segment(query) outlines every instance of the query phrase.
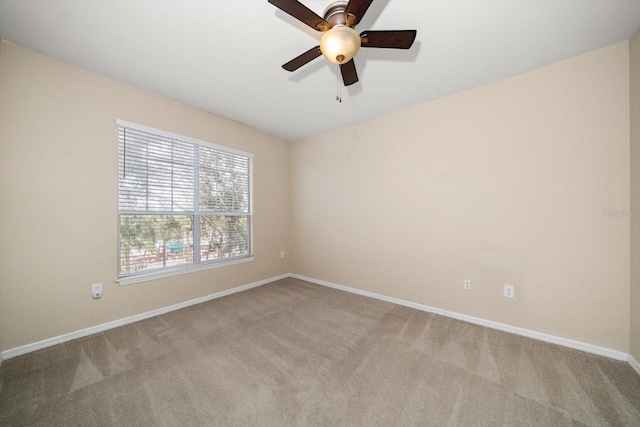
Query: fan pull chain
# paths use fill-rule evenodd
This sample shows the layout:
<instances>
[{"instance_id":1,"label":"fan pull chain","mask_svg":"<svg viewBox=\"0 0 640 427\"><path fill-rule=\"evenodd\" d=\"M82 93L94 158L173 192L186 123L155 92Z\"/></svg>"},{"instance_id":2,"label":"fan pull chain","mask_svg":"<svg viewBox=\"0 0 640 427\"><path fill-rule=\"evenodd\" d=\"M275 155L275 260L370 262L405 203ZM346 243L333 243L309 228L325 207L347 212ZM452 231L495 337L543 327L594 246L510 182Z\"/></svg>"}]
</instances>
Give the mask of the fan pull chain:
<instances>
[{"instance_id":1,"label":"fan pull chain","mask_svg":"<svg viewBox=\"0 0 640 427\"><path fill-rule=\"evenodd\" d=\"M341 104L342 100L341 94L340 77L340 65L337 65L337 75L336 73L337 79L337 92L336 101L340 102Z\"/></svg>"}]
</instances>

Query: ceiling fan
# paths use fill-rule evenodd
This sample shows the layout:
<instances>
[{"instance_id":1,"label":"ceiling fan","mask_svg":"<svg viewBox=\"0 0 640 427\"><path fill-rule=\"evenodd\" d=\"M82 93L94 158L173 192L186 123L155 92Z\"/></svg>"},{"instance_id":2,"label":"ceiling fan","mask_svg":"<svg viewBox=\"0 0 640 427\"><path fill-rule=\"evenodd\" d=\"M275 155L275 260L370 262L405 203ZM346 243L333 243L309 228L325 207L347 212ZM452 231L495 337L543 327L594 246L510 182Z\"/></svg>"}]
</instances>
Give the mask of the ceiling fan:
<instances>
[{"instance_id":1,"label":"ceiling fan","mask_svg":"<svg viewBox=\"0 0 640 427\"><path fill-rule=\"evenodd\" d=\"M297 0L268 0L268 2L317 31L324 33L318 46L312 48L282 66L286 70L292 72L323 54L332 63L339 64L345 87L358 82L358 76L353 58L361 47L376 48L409 49L412 45L417 34L417 30L379 31L368 30L358 34L353 28L359 23L369 7L373 0L344 0L331 3L326 9L322 18Z\"/></svg>"}]
</instances>

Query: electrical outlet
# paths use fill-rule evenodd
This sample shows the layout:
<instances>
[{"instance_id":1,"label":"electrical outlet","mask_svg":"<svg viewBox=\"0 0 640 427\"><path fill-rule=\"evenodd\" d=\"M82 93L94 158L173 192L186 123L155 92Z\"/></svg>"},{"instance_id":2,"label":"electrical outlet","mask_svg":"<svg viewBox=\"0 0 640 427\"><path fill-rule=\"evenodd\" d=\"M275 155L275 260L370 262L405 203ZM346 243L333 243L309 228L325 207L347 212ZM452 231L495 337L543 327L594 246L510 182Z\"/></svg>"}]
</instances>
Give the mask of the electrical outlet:
<instances>
[{"instance_id":1,"label":"electrical outlet","mask_svg":"<svg viewBox=\"0 0 640 427\"><path fill-rule=\"evenodd\" d=\"M285 257L285 251L281 251L280 254L281 259L284 259Z\"/></svg>"},{"instance_id":2,"label":"electrical outlet","mask_svg":"<svg viewBox=\"0 0 640 427\"><path fill-rule=\"evenodd\" d=\"M102 283L95 283L97 284L92 284L92 298L94 299L98 299L102 297Z\"/></svg>"},{"instance_id":3,"label":"electrical outlet","mask_svg":"<svg viewBox=\"0 0 640 427\"><path fill-rule=\"evenodd\" d=\"M504 288L504 297L510 298L514 298L514 286L509 285L505 285Z\"/></svg>"},{"instance_id":4,"label":"electrical outlet","mask_svg":"<svg viewBox=\"0 0 640 427\"><path fill-rule=\"evenodd\" d=\"M471 280L467 280L469 279L465 280L464 279L463 288L465 290L470 290L472 289L471 284Z\"/></svg>"}]
</instances>

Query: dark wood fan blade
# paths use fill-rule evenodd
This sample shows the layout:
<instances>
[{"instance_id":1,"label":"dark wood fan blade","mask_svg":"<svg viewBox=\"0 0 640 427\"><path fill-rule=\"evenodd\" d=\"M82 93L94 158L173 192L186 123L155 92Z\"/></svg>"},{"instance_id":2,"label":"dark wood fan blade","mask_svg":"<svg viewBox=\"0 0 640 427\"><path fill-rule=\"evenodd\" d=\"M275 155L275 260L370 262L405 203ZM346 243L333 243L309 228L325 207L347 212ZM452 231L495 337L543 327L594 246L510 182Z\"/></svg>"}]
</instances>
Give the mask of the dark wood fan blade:
<instances>
[{"instance_id":1,"label":"dark wood fan blade","mask_svg":"<svg viewBox=\"0 0 640 427\"><path fill-rule=\"evenodd\" d=\"M346 7L345 14L345 19L348 26L353 27L359 23L371 4L373 0L350 0Z\"/></svg>"},{"instance_id":2,"label":"dark wood fan blade","mask_svg":"<svg viewBox=\"0 0 640 427\"><path fill-rule=\"evenodd\" d=\"M354 84L358 81L358 77L354 60L352 59L348 62L340 65L340 68L343 79L344 85L347 86Z\"/></svg>"},{"instance_id":3,"label":"dark wood fan blade","mask_svg":"<svg viewBox=\"0 0 640 427\"><path fill-rule=\"evenodd\" d=\"M297 0L268 0L268 2L290 15L312 28L318 31L323 32L329 30L329 25L325 20L309 9Z\"/></svg>"},{"instance_id":4,"label":"dark wood fan blade","mask_svg":"<svg viewBox=\"0 0 640 427\"><path fill-rule=\"evenodd\" d=\"M385 48L402 49L408 49L412 46L417 34L417 30L401 30L397 31L365 31L360 34L361 38L361 46L364 47Z\"/></svg>"},{"instance_id":5,"label":"dark wood fan blade","mask_svg":"<svg viewBox=\"0 0 640 427\"><path fill-rule=\"evenodd\" d=\"M314 59L322 55L321 51L320 46L316 46L283 65L282 67L286 70L292 72L296 70Z\"/></svg>"}]
</instances>

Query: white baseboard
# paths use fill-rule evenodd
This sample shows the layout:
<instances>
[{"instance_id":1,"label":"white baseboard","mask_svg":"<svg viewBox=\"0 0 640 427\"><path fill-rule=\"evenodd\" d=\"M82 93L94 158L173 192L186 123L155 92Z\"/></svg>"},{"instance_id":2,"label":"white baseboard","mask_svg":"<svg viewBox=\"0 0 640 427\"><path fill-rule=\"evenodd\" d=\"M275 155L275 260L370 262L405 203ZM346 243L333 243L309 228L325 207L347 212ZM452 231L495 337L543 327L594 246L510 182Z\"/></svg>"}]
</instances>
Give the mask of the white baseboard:
<instances>
[{"instance_id":1,"label":"white baseboard","mask_svg":"<svg viewBox=\"0 0 640 427\"><path fill-rule=\"evenodd\" d=\"M635 359L636 367L631 362L632 357L626 353L582 342L538 332L493 321L483 319L437 308L413 302L386 296L341 285L295 274L289 275L294 278L360 295L417 309L422 311L429 312L483 326L563 346L607 357L613 359L623 361L628 361L640 375L640 370Z\"/></svg>"},{"instance_id":2,"label":"white baseboard","mask_svg":"<svg viewBox=\"0 0 640 427\"><path fill-rule=\"evenodd\" d=\"M0 353L0 363L4 360L49 347L83 337L94 334L156 316L204 302L260 286L271 282L290 277L289 273L236 287L166 307L127 317L58 336L50 338L15 348L6 350Z\"/></svg>"},{"instance_id":3,"label":"white baseboard","mask_svg":"<svg viewBox=\"0 0 640 427\"><path fill-rule=\"evenodd\" d=\"M296 274L284 274L215 293L166 307L131 316L36 342L0 352L0 364L4 360L73 340L129 324L207 301L250 289L275 281L289 277L348 292L428 312L511 333L603 356L617 360L626 361L640 376L640 365L630 354L582 342L538 332L501 323L474 317L421 304L370 292Z\"/></svg>"},{"instance_id":4,"label":"white baseboard","mask_svg":"<svg viewBox=\"0 0 640 427\"><path fill-rule=\"evenodd\" d=\"M640 375L640 364L635 359L633 356L629 355L627 361L632 368Z\"/></svg>"}]
</instances>

